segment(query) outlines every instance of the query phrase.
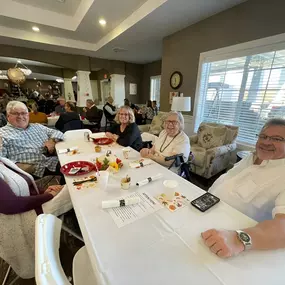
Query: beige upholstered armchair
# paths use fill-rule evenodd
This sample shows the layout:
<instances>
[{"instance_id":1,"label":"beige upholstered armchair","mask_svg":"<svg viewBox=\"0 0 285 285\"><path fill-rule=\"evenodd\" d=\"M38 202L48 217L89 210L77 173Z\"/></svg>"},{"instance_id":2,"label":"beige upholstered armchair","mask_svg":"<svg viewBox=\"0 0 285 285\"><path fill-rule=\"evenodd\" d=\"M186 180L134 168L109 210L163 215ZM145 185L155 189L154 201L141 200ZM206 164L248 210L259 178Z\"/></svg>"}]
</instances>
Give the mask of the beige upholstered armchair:
<instances>
[{"instance_id":1,"label":"beige upholstered armchair","mask_svg":"<svg viewBox=\"0 0 285 285\"><path fill-rule=\"evenodd\" d=\"M236 148L236 143L235 141L238 134L238 127L234 126L217 124L215 123L201 123L198 130L197 134L190 137L191 150L194 156L194 159L191 163L191 172L195 173L207 179L224 170L229 166L232 157L235 156L234 152Z\"/></svg>"},{"instance_id":2,"label":"beige upholstered armchair","mask_svg":"<svg viewBox=\"0 0 285 285\"><path fill-rule=\"evenodd\" d=\"M138 126L139 128L142 133L145 132L158 136L159 134L163 129L163 125L164 119L167 114L167 112L159 112L157 116L154 117L151 123L152 124L140 125Z\"/></svg>"}]
</instances>

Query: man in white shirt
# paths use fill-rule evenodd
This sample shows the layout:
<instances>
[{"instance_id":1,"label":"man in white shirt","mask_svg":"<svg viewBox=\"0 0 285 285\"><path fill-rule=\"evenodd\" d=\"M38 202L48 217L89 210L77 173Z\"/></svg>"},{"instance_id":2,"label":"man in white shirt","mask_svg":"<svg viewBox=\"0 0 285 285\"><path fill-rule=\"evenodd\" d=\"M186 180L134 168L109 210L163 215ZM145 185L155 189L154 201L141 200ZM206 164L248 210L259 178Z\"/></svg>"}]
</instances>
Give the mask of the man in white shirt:
<instances>
[{"instance_id":1,"label":"man in white shirt","mask_svg":"<svg viewBox=\"0 0 285 285\"><path fill-rule=\"evenodd\" d=\"M265 124L258 136L258 140L256 144L256 152L245 158L237 164L227 173L219 178L210 189L209 191L228 204L259 222L255 227L234 231L211 229L201 234L205 244L209 247L211 251L221 257L230 257L238 254L245 250L253 249L258 250L271 250L285 247L285 119L272 119Z\"/></svg>"}]
</instances>

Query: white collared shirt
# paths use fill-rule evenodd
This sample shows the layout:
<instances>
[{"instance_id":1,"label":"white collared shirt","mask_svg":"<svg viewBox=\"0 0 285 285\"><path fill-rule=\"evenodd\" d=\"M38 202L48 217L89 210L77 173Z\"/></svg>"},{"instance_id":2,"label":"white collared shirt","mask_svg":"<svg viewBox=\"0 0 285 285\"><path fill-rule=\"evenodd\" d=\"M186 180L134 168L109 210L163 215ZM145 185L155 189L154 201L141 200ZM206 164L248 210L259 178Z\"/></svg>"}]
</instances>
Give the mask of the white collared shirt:
<instances>
[{"instance_id":1,"label":"white collared shirt","mask_svg":"<svg viewBox=\"0 0 285 285\"><path fill-rule=\"evenodd\" d=\"M261 221L270 219L279 213L285 214L285 159L269 160L264 161L259 165L254 165L254 155L252 154L243 159L225 174L218 179L208 191L217 196L223 201L246 215L259 222Z\"/></svg>"}]
</instances>

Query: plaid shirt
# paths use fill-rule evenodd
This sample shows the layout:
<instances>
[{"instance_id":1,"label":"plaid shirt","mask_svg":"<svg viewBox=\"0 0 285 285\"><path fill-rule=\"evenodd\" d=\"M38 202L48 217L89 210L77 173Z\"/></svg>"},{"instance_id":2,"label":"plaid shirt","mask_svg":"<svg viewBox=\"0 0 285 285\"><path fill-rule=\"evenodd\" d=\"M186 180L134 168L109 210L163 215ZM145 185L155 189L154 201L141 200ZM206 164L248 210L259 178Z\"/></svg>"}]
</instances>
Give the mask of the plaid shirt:
<instances>
[{"instance_id":1,"label":"plaid shirt","mask_svg":"<svg viewBox=\"0 0 285 285\"><path fill-rule=\"evenodd\" d=\"M39 177L43 177L46 168L51 171L55 171L58 163L58 159L56 156L52 157L46 157L43 153L44 147L44 143L48 140L53 138L59 140L63 140L63 133L46 127L42 125L38 124L29 124L28 129L17 128L8 123L8 124L0 129L0 135L2 138L3 143L0 152L1 155L15 162L21 163L34 164L36 169L33 175Z\"/></svg>"}]
</instances>

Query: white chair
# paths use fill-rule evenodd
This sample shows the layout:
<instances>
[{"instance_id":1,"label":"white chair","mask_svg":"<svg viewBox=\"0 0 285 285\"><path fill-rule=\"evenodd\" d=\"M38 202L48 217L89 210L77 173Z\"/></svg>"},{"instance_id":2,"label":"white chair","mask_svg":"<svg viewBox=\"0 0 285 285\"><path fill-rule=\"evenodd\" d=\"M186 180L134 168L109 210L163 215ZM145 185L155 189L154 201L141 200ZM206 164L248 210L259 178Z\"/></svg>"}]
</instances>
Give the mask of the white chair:
<instances>
[{"instance_id":1,"label":"white chair","mask_svg":"<svg viewBox=\"0 0 285 285\"><path fill-rule=\"evenodd\" d=\"M36 220L35 243L35 276L37 285L69 285L71 284L65 274L61 265L59 256L60 236L62 221L53 215L47 214L43 214L38 216ZM74 285L96 285L97 283L95 276L93 272L85 246L84 246L75 254L73 262L73 271Z\"/></svg>"},{"instance_id":2,"label":"white chair","mask_svg":"<svg viewBox=\"0 0 285 285\"><path fill-rule=\"evenodd\" d=\"M73 130L67 131L64 133L64 140L73 140L84 139L84 133L87 132L88 132L90 136L93 133L88 129L81 129L77 130Z\"/></svg>"}]
</instances>

